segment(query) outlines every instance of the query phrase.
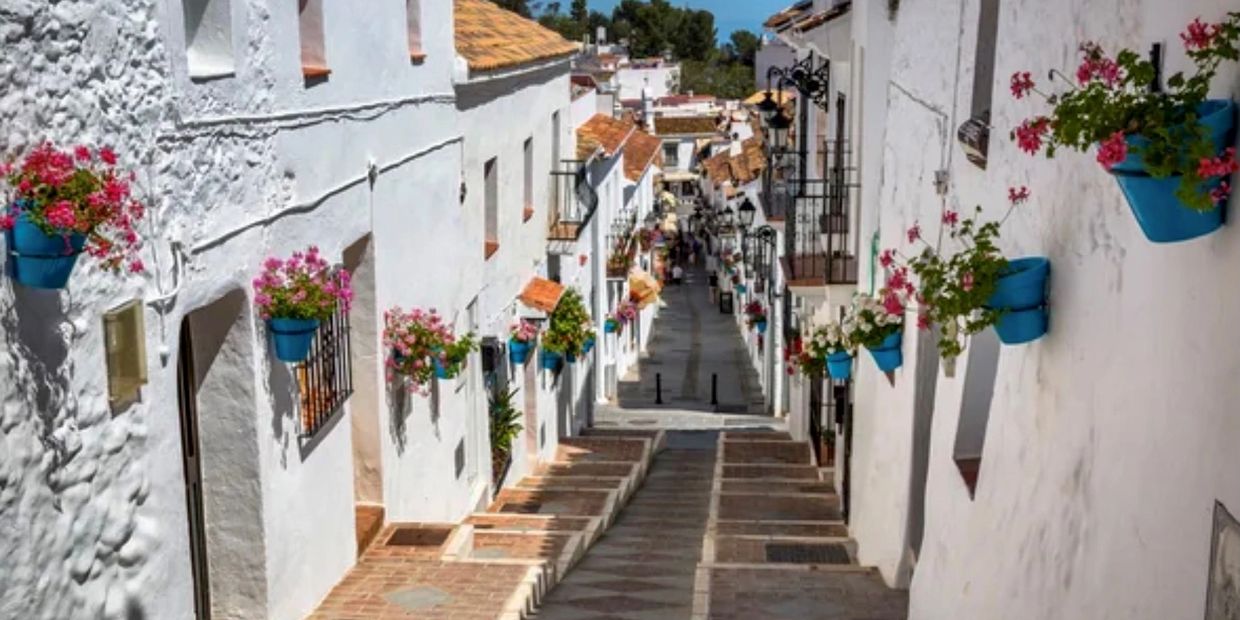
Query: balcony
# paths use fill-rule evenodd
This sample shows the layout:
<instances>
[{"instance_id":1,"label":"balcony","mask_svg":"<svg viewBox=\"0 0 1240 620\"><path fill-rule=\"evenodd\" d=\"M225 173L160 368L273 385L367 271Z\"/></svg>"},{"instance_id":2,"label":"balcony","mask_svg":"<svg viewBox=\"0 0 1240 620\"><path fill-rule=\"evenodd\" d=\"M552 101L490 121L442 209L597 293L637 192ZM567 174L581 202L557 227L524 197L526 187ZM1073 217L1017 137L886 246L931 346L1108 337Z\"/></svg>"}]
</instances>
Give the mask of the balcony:
<instances>
[{"instance_id":1,"label":"balcony","mask_svg":"<svg viewBox=\"0 0 1240 620\"><path fill-rule=\"evenodd\" d=\"M853 170L846 165L848 152L840 140L823 151L823 161L831 163L826 169L826 178L795 178L789 180L784 256L781 261L788 287L803 294L834 285L856 285L858 277L858 247L857 233L859 218L851 190L856 186L852 181Z\"/></svg>"},{"instance_id":2,"label":"balcony","mask_svg":"<svg viewBox=\"0 0 1240 620\"><path fill-rule=\"evenodd\" d=\"M549 178L550 187L549 196L550 201L548 238L549 242L558 242L563 248L563 253L572 253L571 245L576 242L593 215L598 203L598 197L590 182L584 162L571 160L562 161L559 168L551 172Z\"/></svg>"}]
</instances>

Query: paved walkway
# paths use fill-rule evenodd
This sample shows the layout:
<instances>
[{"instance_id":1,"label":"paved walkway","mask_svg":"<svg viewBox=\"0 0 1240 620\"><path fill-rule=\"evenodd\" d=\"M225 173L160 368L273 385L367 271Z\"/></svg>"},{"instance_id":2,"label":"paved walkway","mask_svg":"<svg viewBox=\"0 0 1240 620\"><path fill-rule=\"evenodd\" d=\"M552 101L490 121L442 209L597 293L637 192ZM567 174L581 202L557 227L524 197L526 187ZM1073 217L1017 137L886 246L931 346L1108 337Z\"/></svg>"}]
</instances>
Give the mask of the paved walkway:
<instances>
[{"instance_id":1,"label":"paved walkway","mask_svg":"<svg viewBox=\"0 0 1240 620\"><path fill-rule=\"evenodd\" d=\"M668 433L668 448L660 454L645 483L614 525L552 593L534 617L538 620L649 620L690 618L694 604L694 583L708 517L715 460L715 432L695 433Z\"/></svg>"},{"instance_id":2,"label":"paved walkway","mask_svg":"<svg viewBox=\"0 0 1240 620\"><path fill-rule=\"evenodd\" d=\"M711 304L706 271L700 266L687 269L684 284L666 286L662 295L665 305L659 311L648 346L649 357L642 360L637 370L620 379L617 401L622 409L656 408L656 374L661 376L664 408L689 411L764 414L763 393L758 375L749 361L743 338L755 337L739 328L733 315L721 313L717 304ZM718 406L711 404L712 374L717 377Z\"/></svg>"}]
</instances>

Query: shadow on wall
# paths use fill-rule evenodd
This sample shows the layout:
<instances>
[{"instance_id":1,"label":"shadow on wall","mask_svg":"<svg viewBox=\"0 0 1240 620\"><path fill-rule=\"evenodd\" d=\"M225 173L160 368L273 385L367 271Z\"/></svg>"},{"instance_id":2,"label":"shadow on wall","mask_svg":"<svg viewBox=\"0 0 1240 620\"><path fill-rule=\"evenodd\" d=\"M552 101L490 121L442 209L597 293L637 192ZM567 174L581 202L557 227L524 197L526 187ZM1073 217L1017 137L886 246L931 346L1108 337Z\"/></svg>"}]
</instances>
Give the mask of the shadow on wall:
<instances>
[{"instance_id":1,"label":"shadow on wall","mask_svg":"<svg viewBox=\"0 0 1240 620\"><path fill-rule=\"evenodd\" d=\"M33 411L37 420L37 435L44 449L52 457L45 467L42 476L54 495L54 504L59 510L59 494L63 490L56 474L81 450L81 442L77 435L77 429L87 425L78 421L78 403L69 385L75 369L67 362L69 346L58 327L66 325L74 332L72 325L65 318L60 292L31 289L16 284L12 287L14 303L0 319L9 345L8 351L10 367L14 369L11 378L14 396L25 404L22 413ZM6 419L6 429L13 423ZM69 339L76 337L72 332Z\"/></svg>"}]
</instances>

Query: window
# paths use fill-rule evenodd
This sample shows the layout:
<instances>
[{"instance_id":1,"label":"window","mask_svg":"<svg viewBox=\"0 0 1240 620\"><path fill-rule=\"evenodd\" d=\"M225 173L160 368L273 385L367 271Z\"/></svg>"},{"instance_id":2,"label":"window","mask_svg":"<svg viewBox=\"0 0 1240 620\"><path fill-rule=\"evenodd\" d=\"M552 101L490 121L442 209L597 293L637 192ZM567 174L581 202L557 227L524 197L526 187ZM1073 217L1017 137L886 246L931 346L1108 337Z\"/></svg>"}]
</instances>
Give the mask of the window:
<instances>
[{"instance_id":1,"label":"window","mask_svg":"<svg viewBox=\"0 0 1240 620\"><path fill-rule=\"evenodd\" d=\"M143 304L136 299L104 314L104 337L108 382L109 402L114 411L118 410L139 400L141 387L147 382Z\"/></svg>"},{"instance_id":2,"label":"window","mask_svg":"<svg viewBox=\"0 0 1240 620\"><path fill-rule=\"evenodd\" d=\"M232 75L235 69L232 48L231 11L229 0L182 0L186 50L190 79L207 79Z\"/></svg>"},{"instance_id":3,"label":"window","mask_svg":"<svg viewBox=\"0 0 1240 620\"><path fill-rule=\"evenodd\" d=\"M298 0L299 12L300 55L303 75L307 81L324 80L330 73L325 56L324 45L324 24L322 6L322 0Z\"/></svg>"},{"instance_id":4,"label":"window","mask_svg":"<svg viewBox=\"0 0 1240 620\"><path fill-rule=\"evenodd\" d=\"M485 258L490 258L499 248L498 226L498 165L497 158L492 158L484 164L484 181L485 225L484 254Z\"/></svg>"},{"instance_id":5,"label":"window","mask_svg":"<svg viewBox=\"0 0 1240 620\"><path fill-rule=\"evenodd\" d=\"M970 118L958 128L958 137L970 161L982 168L986 167L994 76L995 53L999 13L999 0L981 0L980 4L979 17Z\"/></svg>"},{"instance_id":6,"label":"window","mask_svg":"<svg viewBox=\"0 0 1240 620\"><path fill-rule=\"evenodd\" d=\"M300 410L301 432L303 440L315 436L342 407L353 391L352 376L349 313L340 307L330 318L322 321L316 333L308 358L296 366L295 372L300 394Z\"/></svg>"},{"instance_id":7,"label":"window","mask_svg":"<svg viewBox=\"0 0 1240 620\"><path fill-rule=\"evenodd\" d=\"M533 143L532 138L528 138L524 141L523 150L523 154L524 158L523 163L523 221L528 221L532 216L534 212L533 185L534 181L533 174Z\"/></svg>"},{"instance_id":8,"label":"window","mask_svg":"<svg viewBox=\"0 0 1240 620\"><path fill-rule=\"evenodd\" d=\"M679 166L678 161L678 144L673 143L663 145L664 162L666 166L670 168L675 168Z\"/></svg>"},{"instance_id":9,"label":"window","mask_svg":"<svg viewBox=\"0 0 1240 620\"><path fill-rule=\"evenodd\" d=\"M953 452L953 457L971 497L973 497L978 480L988 419L993 396L1000 350L1000 344L994 329L988 329L971 337L969 342L960 417Z\"/></svg>"},{"instance_id":10,"label":"window","mask_svg":"<svg viewBox=\"0 0 1240 620\"><path fill-rule=\"evenodd\" d=\"M411 60L415 62L419 62L425 59L425 54L422 48L421 19L420 0L406 0L407 20L407 30L409 53Z\"/></svg>"}]
</instances>

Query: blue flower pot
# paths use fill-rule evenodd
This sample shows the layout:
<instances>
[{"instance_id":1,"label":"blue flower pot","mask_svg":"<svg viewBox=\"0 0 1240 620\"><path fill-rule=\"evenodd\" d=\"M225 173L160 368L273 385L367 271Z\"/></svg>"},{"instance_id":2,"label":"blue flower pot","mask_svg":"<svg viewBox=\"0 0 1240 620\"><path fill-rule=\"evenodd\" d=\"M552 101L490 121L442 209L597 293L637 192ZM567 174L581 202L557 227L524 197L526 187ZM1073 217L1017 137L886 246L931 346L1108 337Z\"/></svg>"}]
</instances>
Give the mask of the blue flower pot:
<instances>
[{"instance_id":1,"label":"blue flower pot","mask_svg":"<svg viewBox=\"0 0 1240 620\"><path fill-rule=\"evenodd\" d=\"M735 291L740 294L744 294L746 291L746 286L743 284L736 284L735 287Z\"/></svg>"},{"instance_id":2,"label":"blue flower pot","mask_svg":"<svg viewBox=\"0 0 1240 620\"><path fill-rule=\"evenodd\" d=\"M510 362L514 365L523 365L527 362L532 345L530 342L526 342L511 340L509 342L509 354Z\"/></svg>"},{"instance_id":3,"label":"blue flower pot","mask_svg":"<svg viewBox=\"0 0 1240 620\"><path fill-rule=\"evenodd\" d=\"M291 363L298 363L303 361L308 357L311 345L320 323L318 319L269 318L266 323L272 338L276 358L282 362Z\"/></svg>"},{"instance_id":4,"label":"blue flower pot","mask_svg":"<svg viewBox=\"0 0 1240 620\"><path fill-rule=\"evenodd\" d=\"M1198 211L1183 204L1175 195L1181 181L1179 176L1156 178L1147 173L1140 154L1131 152L1133 146L1139 148L1149 143L1146 138L1138 134L1125 137L1131 153L1126 159L1112 168L1112 172L1125 196L1145 236L1152 242L1165 243L1182 241L1209 234L1221 226L1223 219L1223 204L1207 211ZM1198 108L1199 122L1208 129L1216 154L1234 143L1235 105L1231 100L1207 100ZM1205 184L1206 191L1216 188L1224 179L1218 178Z\"/></svg>"},{"instance_id":5,"label":"blue flower pot","mask_svg":"<svg viewBox=\"0 0 1240 620\"><path fill-rule=\"evenodd\" d=\"M767 327L767 320L763 320L755 322L756 329L759 334L765 334Z\"/></svg>"},{"instance_id":6,"label":"blue flower pot","mask_svg":"<svg viewBox=\"0 0 1240 620\"><path fill-rule=\"evenodd\" d=\"M1049 260L1044 257L1027 257L1010 261L1004 274L998 280L995 291L986 303L986 307L1004 311L995 327L997 335L1004 344L1023 344L1037 339L1046 333L1048 325L1046 305L1046 291L1050 268Z\"/></svg>"},{"instance_id":7,"label":"blue flower pot","mask_svg":"<svg viewBox=\"0 0 1240 620\"><path fill-rule=\"evenodd\" d=\"M14 280L27 287L43 289L64 289L86 241L86 236L77 233L49 236L28 220L24 211L18 217L12 229L5 233L9 253L8 272Z\"/></svg>"},{"instance_id":8,"label":"blue flower pot","mask_svg":"<svg viewBox=\"0 0 1240 620\"><path fill-rule=\"evenodd\" d=\"M867 347L879 369L883 372L891 372L898 368L902 365L902 351L901 347L902 335L902 331L893 334L884 339L879 347Z\"/></svg>"},{"instance_id":9,"label":"blue flower pot","mask_svg":"<svg viewBox=\"0 0 1240 620\"><path fill-rule=\"evenodd\" d=\"M577 353L573 352L565 352L564 358L567 363L572 364L576 363L577 359Z\"/></svg>"},{"instance_id":10,"label":"blue flower pot","mask_svg":"<svg viewBox=\"0 0 1240 620\"><path fill-rule=\"evenodd\" d=\"M852 360L852 355L846 351L833 353L826 355L826 363L829 375L834 379L839 380L847 380L851 378Z\"/></svg>"},{"instance_id":11,"label":"blue flower pot","mask_svg":"<svg viewBox=\"0 0 1240 620\"><path fill-rule=\"evenodd\" d=\"M539 351L539 359L540 365L543 369L552 370L558 369L564 357L560 353L548 351L544 349Z\"/></svg>"},{"instance_id":12,"label":"blue flower pot","mask_svg":"<svg viewBox=\"0 0 1240 620\"><path fill-rule=\"evenodd\" d=\"M442 379L452 379L455 375L450 374L446 368L441 363L438 357L432 357L431 359L435 372L437 378Z\"/></svg>"},{"instance_id":13,"label":"blue flower pot","mask_svg":"<svg viewBox=\"0 0 1240 620\"><path fill-rule=\"evenodd\" d=\"M589 354L595 345L595 338L588 338L584 343L582 349L582 355Z\"/></svg>"},{"instance_id":14,"label":"blue flower pot","mask_svg":"<svg viewBox=\"0 0 1240 620\"><path fill-rule=\"evenodd\" d=\"M619 325L617 321L609 320L604 322L604 333L617 333Z\"/></svg>"}]
</instances>

